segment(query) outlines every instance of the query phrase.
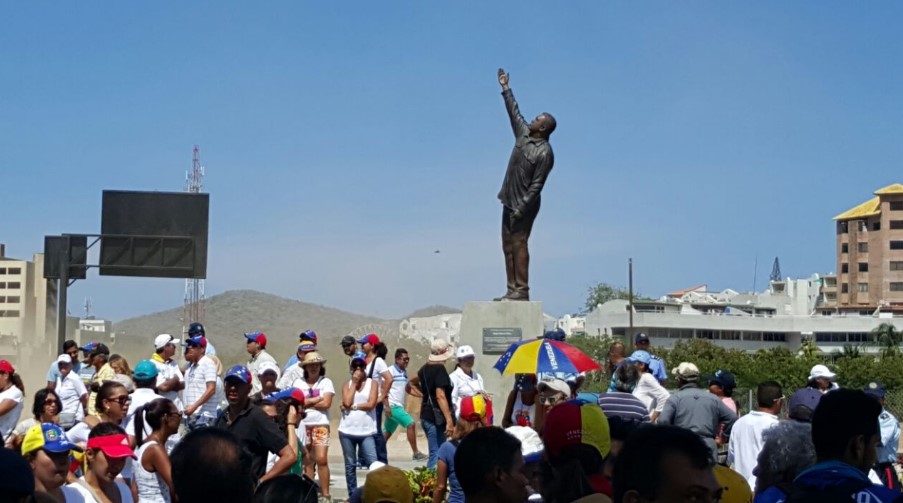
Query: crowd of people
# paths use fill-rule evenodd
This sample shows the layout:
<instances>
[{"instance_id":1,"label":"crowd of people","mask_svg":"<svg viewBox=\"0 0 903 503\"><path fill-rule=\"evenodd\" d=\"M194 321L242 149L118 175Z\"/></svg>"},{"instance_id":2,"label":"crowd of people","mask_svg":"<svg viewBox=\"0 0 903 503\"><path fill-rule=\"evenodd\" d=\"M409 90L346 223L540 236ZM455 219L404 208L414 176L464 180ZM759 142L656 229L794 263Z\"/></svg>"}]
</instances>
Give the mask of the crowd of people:
<instances>
[{"instance_id":1,"label":"crowd of people","mask_svg":"<svg viewBox=\"0 0 903 503\"><path fill-rule=\"evenodd\" d=\"M30 415L25 412L25 384L10 362L0 359L0 433L5 449L0 450L0 501L131 503L232 501L261 503L330 501L329 439L338 438L349 501L413 503L415 495L406 475L390 462L386 441L401 428L410 447L410 459L436 471L432 502L570 502L711 501L768 503L854 500L860 503L903 501L898 474L899 421L885 408L885 388L877 381L860 390L841 388L827 365L813 366L807 386L789 395L778 381L756 383L753 409L744 414L733 397L737 379L726 368L704 377L693 362L681 362L668 373L665 362L651 353L649 338L637 334L631 354L621 342L612 343L606 365L610 378L608 392L593 394L582 390L585 374L541 373L516 375L500 418L494 417L492 397L474 366L477 353L469 346L452 347L445 339L433 340L427 362L409 376L410 354L403 348L394 349L394 364L387 364L388 348L375 333L338 342L348 360L335 363L341 370L328 377L316 332L301 332L296 353L282 366L267 350L267 335L257 332L244 334L248 361L224 369L202 324L193 323L182 340L167 333L154 337L152 353L133 368L104 344L67 341L34 396ZM416 424L406 405L410 396L420 404L415 414L426 438L426 453L417 448ZM565 334L555 329L542 337L562 341ZM358 487L357 472L369 468L365 483ZM185 366L176 361L181 345ZM341 413L333 422L333 402Z\"/></svg>"}]
</instances>

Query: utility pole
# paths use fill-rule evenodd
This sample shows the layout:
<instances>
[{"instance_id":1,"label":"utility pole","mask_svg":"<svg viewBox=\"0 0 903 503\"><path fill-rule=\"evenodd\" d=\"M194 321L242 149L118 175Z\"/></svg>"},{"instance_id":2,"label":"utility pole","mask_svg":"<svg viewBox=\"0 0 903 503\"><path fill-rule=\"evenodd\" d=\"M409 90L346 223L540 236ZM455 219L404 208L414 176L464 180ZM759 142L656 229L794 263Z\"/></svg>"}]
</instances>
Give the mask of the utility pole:
<instances>
[{"instance_id":1,"label":"utility pole","mask_svg":"<svg viewBox=\"0 0 903 503\"><path fill-rule=\"evenodd\" d=\"M628 296L629 322L628 339L632 344L634 333L634 310L633 303L634 299L633 288L633 265L632 258L628 258Z\"/></svg>"}]
</instances>

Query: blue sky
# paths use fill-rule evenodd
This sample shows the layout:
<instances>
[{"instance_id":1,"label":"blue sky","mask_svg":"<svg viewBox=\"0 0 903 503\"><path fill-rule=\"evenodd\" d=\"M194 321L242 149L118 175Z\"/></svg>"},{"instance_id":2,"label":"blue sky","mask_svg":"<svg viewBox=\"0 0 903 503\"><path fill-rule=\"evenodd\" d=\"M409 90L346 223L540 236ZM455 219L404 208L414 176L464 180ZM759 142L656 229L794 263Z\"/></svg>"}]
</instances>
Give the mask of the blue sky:
<instances>
[{"instance_id":1,"label":"blue sky","mask_svg":"<svg viewBox=\"0 0 903 503\"><path fill-rule=\"evenodd\" d=\"M705 282L712 288L751 289L757 256L759 288L765 284L774 257L779 255L785 277L834 271L833 216L865 200L878 188L902 180L903 40L898 36L903 4L888 2L577 2L160 2L80 3L9 2L0 6L0 174L5 215L0 234L10 256L26 257L42 248L44 234L99 232L102 189L181 190L194 143L199 144L212 201L207 294L247 287L376 316L400 316L418 307L491 298L505 290L499 238L500 208L496 196L513 142L494 73L504 65L525 116L549 110L560 124L551 141L557 155L531 241L533 297L556 316L581 307L587 287L600 281L626 286L626 258L634 257L637 290L650 296ZM91 296L97 314L117 319L180 305L183 286L180 280L109 278L94 275L70 288L71 311Z\"/></svg>"}]
</instances>

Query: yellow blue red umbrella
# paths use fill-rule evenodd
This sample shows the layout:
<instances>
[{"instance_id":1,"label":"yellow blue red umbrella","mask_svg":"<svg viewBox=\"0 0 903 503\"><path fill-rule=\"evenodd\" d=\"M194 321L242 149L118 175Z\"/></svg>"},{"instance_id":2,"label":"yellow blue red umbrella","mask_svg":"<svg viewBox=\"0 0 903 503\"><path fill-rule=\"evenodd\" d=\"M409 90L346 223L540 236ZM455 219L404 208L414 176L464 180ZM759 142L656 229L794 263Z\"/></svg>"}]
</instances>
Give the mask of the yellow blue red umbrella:
<instances>
[{"instance_id":1,"label":"yellow blue red umbrella","mask_svg":"<svg viewBox=\"0 0 903 503\"><path fill-rule=\"evenodd\" d=\"M600 365L587 355L575 347L564 342L548 339L538 339L513 343L499 359L494 367L504 375L508 374L525 373L529 374L558 372L563 373L577 373L600 369Z\"/></svg>"}]
</instances>

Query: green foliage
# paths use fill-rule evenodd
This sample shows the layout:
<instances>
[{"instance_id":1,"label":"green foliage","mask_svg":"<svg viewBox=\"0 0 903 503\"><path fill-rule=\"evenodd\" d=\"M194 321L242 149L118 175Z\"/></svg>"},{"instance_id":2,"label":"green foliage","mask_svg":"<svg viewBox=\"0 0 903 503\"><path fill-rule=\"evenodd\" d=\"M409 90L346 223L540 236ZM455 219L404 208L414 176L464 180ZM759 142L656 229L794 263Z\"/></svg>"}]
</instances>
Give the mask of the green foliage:
<instances>
[{"instance_id":1,"label":"green foliage","mask_svg":"<svg viewBox=\"0 0 903 503\"><path fill-rule=\"evenodd\" d=\"M629 300L629 290L614 286L607 283L599 283L594 286L588 288L586 301L584 307L585 312L590 312L595 309L597 305L603 304L611 300L620 299L625 300ZM634 292L634 300L653 300L639 294L638 292Z\"/></svg>"},{"instance_id":2,"label":"green foliage","mask_svg":"<svg viewBox=\"0 0 903 503\"><path fill-rule=\"evenodd\" d=\"M903 337L903 333L897 330L893 324L887 323L883 323L871 331L872 339L880 346L882 356L887 357L896 356L900 354L899 346Z\"/></svg>"},{"instance_id":3,"label":"green foliage","mask_svg":"<svg viewBox=\"0 0 903 503\"><path fill-rule=\"evenodd\" d=\"M609 346L616 341L624 343L620 339L609 337L591 337L583 335L575 335L567 338L567 343L571 344L589 356L603 368L598 371L587 372L585 380L581 390L596 393L605 392L608 388L610 376L607 367L608 362Z\"/></svg>"},{"instance_id":4,"label":"green foliage","mask_svg":"<svg viewBox=\"0 0 903 503\"><path fill-rule=\"evenodd\" d=\"M431 470L425 467L419 467L409 471L405 471L407 478L415 497L414 503L431 503L433 492L437 484L437 479L435 470Z\"/></svg>"}]
</instances>

